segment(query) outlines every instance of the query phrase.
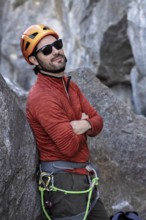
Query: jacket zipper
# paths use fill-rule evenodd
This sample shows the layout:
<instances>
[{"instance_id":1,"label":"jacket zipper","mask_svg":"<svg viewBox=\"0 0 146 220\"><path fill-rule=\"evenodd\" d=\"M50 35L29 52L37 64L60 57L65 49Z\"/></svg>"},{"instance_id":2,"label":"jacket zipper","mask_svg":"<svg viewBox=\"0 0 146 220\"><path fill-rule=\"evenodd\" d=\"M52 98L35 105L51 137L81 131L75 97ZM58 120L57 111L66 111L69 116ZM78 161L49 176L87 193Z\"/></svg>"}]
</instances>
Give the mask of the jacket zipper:
<instances>
[{"instance_id":1,"label":"jacket zipper","mask_svg":"<svg viewBox=\"0 0 146 220\"><path fill-rule=\"evenodd\" d=\"M69 82L68 81L70 81L70 80L71 76L70 79L69 77L67 83L67 87L64 81L64 78L62 79L64 88L67 96L69 100L70 98L68 92L69 86Z\"/></svg>"}]
</instances>

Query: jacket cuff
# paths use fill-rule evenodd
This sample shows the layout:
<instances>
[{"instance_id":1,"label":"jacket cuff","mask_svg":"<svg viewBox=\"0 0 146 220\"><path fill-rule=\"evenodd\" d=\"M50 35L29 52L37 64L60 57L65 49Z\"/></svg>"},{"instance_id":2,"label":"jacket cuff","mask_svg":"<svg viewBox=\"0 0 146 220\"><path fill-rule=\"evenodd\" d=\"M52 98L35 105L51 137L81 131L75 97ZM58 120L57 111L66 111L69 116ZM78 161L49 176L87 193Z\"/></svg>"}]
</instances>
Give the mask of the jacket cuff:
<instances>
[{"instance_id":1,"label":"jacket cuff","mask_svg":"<svg viewBox=\"0 0 146 220\"><path fill-rule=\"evenodd\" d=\"M87 122L88 120L88 122L91 126L91 127L86 133L86 135L90 135L88 136L92 135L93 131L93 127L92 124L91 119L85 119Z\"/></svg>"}]
</instances>

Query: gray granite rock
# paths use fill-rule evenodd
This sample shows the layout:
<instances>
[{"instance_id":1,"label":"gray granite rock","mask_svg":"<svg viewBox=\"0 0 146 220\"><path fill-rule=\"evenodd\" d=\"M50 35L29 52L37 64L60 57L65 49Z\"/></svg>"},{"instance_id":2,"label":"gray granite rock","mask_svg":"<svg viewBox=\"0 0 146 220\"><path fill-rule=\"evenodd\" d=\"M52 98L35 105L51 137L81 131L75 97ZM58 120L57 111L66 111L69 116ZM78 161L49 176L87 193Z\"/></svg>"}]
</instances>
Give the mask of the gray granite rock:
<instances>
[{"instance_id":1,"label":"gray granite rock","mask_svg":"<svg viewBox=\"0 0 146 220\"><path fill-rule=\"evenodd\" d=\"M40 210L40 201L38 195L37 185L36 178L36 172L38 160L35 144L31 130L26 120L25 116L23 112L17 103L11 91L4 80L0 74L0 122L1 126L0 133L0 191L0 220L18 220L22 219L33 220L39 220Z\"/></svg>"},{"instance_id":2,"label":"gray granite rock","mask_svg":"<svg viewBox=\"0 0 146 220\"><path fill-rule=\"evenodd\" d=\"M104 83L110 87L113 87L113 85L123 84L128 86L128 82L130 85L130 77L129 72L130 74L131 69L134 65L134 61L130 43L127 34L127 18L126 13L121 20L115 24L110 26L106 31L103 38L101 45L100 52L100 57L101 61L99 67L98 73L97 75L100 80Z\"/></svg>"},{"instance_id":3,"label":"gray granite rock","mask_svg":"<svg viewBox=\"0 0 146 220\"><path fill-rule=\"evenodd\" d=\"M4 77L4 79L6 82L11 92L12 97L13 97L19 106L20 108L24 113L25 115L26 104L26 100L28 95L28 91L25 90L19 85L14 81L10 81L10 79L6 77Z\"/></svg>"},{"instance_id":4,"label":"gray granite rock","mask_svg":"<svg viewBox=\"0 0 146 220\"><path fill-rule=\"evenodd\" d=\"M132 98L134 103L135 109L137 114L141 114L145 116L146 116L146 101L145 97L146 93L146 76L141 74L137 68L136 69L136 65L131 71L131 75L132 91Z\"/></svg>"},{"instance_id":5,"label":"gray granite rock","mask_svg":"<svg viewBox=\"0 0 146 220\"><path fill-rule=\"evenodd\" d=\"M136 111L138 114L142 114L146 116L146 101L145 97L146 91L146 61L145 63L146 55L146 1L144 0L139 0L137 1L133 1L130 8L129 7L128 18L128 34L132 48L135 61L136 65L134 69L132 69L131 74L131 80L133 95L133 100Z\"/></svg>"},{"instance_id":6,"label":"gray granite rock","mask_svg":"<svg viewBox=\"0 0 146 220\"><path fill-rule=\"evenodd\" d=\"M146 204L146 164L145 148L146 146L146 121L145 117L135 115L125 103L118 100L111 90L102 84L94 75L90 69L82 68L68 74L73 76L73 80L77 83L92 104L103 117L104 121L104 127L102 132L95 138L90 138L89 143L91 151L91 158L98 166L100 170L101 186L100 184L101 196L105 203L107 209L110 214L120 210L136 210L144 220L146 220L145 210Z\"/></svg>"},{"instance_id":7,"label":"gray granite rock","mask_svg":"<svg viewBox=\"0 0 146 220\"><path fill-rule=\"evenodd\" d=\"M19 44L22 33L29 25L37 23L44 23L49 25L57 31L64 42L64 48L68 58L67 69L73 69L82 66L90 67L94 72L94 74L101 78L105 84L112 86L114 84L129 82L129 75L131 68L133 65L133 56L131 52L131 47L129 44L129 40L127 36L127 11L128 5L131 0L97 0L99 1L87 0L82 1L76 0L46 0L42 1L38 0L33 1L29 0L25 1L21 0L8 0L3 7L3 12L2 21L4 25L2 35L2 72L6 74L7 77L15 79L22 87L29 89L33 82L33 75L30 70L29 66L22 57ZM11 16L11 21L6 18Z\"/></svg>"},{"instance_id":8,"label":"gray granite rock","mask_svg":"<svg viewBox=\"0 0 146 220\"><path fill-rule=\"evenodd\" d=\"M136 113L146 115L145 108L146 103L144 98L139 96L145 93L146 87L145 83L138 82L140 78L145 82L144 76L145 72L145 38L146 4L144 0L97 0L99 1L87 0L82 1L76 0L46 0L42 1L38 0L12 0L6 1L2 0L0 3L1 17L0 23L2 27L1 36L1 72L11 80L14 80L28 91L35 79L30 67L23 58L20 49L20 38L24 30L30 25L38 23L43 23L52 27L57 31L64 42L64 49L68 59L67 70L69 70L82 66L91 68L95 74L102 82L110 87L114 92L116 96L122 98ZM132 81L137 79L132 76L132 69L135 64L138 72L138 81Z\"/></svg>"}]
</instances>

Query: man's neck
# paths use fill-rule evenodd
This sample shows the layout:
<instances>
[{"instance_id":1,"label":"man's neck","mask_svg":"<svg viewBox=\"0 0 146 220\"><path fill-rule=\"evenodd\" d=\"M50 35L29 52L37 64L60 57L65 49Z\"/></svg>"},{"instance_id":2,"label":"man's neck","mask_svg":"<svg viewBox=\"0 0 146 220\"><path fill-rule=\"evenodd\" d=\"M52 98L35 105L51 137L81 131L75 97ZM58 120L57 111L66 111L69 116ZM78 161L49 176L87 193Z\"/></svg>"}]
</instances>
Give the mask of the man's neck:
<instances>
[{"instance_id":1,"label":"man's neck","mask_svg":"<svg viewBox=\"0 0 146 220\"><path fill-rule=\"evenodd\" d=\"M53 73L48 72L41 70L40 72L46 75L51 76L58 78L59 78L64 76L64 72L56 73L55 74Z\"/></svg>"}]
</instances>

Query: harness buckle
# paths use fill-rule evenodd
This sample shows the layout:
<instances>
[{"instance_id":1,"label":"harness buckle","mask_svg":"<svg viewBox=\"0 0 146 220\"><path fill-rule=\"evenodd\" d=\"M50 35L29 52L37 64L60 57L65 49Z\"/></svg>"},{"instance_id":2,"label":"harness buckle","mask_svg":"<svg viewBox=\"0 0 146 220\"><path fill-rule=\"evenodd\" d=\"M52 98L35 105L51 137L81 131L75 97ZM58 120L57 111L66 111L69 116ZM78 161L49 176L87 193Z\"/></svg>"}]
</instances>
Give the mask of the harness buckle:
<instances>
[{"instance_id":1,"label":"harness buckle","mask_svg":"<svg viewBox=\"0 0 146 220\"><path fill-rule=\"evenodd\" d=\"M94 177L98 179L98 176L96 171L90 164L86 166L87 171L90 173L92 174L90 175L94 174Z\"/></svg>"},{"instance_id":2,"label":"harness buckle","mask_svg":"<svg viewBox=\"0 0 146 220\"><path fill-rule=\"evenodd\" d=\"M54 185L54 176L45 172L41 172L40 174L39 185L40 187L44 188L44 190L48 191L52 191L52 189Z\"/></svg>"}]
</instances>

